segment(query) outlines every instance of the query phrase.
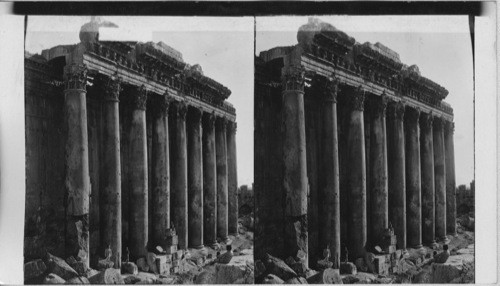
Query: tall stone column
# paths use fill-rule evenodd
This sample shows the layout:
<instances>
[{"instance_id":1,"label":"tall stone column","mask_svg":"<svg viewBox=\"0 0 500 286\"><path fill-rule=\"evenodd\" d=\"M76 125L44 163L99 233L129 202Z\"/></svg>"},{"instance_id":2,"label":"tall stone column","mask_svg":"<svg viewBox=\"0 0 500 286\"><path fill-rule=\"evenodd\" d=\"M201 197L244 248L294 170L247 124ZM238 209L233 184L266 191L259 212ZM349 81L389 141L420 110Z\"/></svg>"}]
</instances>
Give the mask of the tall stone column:
<instances>
[{"instance_id":1,"label":"tall stone column","mask_svg":"<svg viewBox=\"0 0 500 286\"><path fill-rule=\"evenodd\" d=\"M283 145L284 174L283 181L283 185L285 193L285 249L287 250L286 257L290 256L295 257L298 251L301 250L308 256L307 202L308 187L306 157L305 117L304 104L304 79L305 71L303 67L296 65L286 65L282 70L282 101ZM308 267L308 257L303 263Z\"/></svg>"},{"instance_id":2,"label":"tall stone column","mask_svg":"<svg viewBox=\"0 0 500 286\"><path fill-rule=\"evenodd\" d=\"M337 97L339 90L339 81L336 79L329 79L326 83L324 91L324 120L324 131L323 129L324 139L323 143L324 149L323 159L324 177L324 184L320 194L322 207L322 216L319 222L320 246L323 247L329 246L331 255L331 260L335 269L340 268L340 207L339 184L339 170L338 147L337 120Z\"/></svg>"},{"instance_id":3,"label":"tall stone column","mask_svg":"<svg viewBox=\"0 0 500 286\"><path fill-rule=\"evenodd\" d=\"M188 245L192 248L203 248L203 173L202 150L202 128L201 123L202 111L197 108L189 108L188 117L188 193Z\"/></svg>"},{"instance_id":4,"label":"tall stone column","mask_svg":"<svg viewBox=\"0 0 500 286\"><path fill-rule=\"evenodd\" d=\"M177 102L175 108L176 119L175 126L175 138L172 145L173 149L172 152L173 156L172 183L172 217L173 226L176 230L178 235L179 243L178 245L180 249L187 249L188 245L188 179L187 148L186 125L186 120L187 106L185 102Z\"/></svg>"},{"instance_id":5,"label":"tall stone column","mask_svg":"<svg viewBox=\"0 0 500 286\"><path fill-rule=\"evenodd\" d=\"M406 156L405 160L406 184L406 201L407 237L407 244L409 247L418 249L422 247L422 211L421 207L422 203L421 196L421 183L420 148L420 130L419 125L420 109L407 108L405 118L405 144Z\"/></svg>"},{"instance_id":6,"label":"tall stone column","mask_svg":"<svg viewBox=\"0 0 500 286\"><path fill-rule=\"evenodd\" d=\"M67 194L66 209L66 238L65 243L66 255L71 256L79 257L89 265L89 198L91 189L89 171L86 96L87 69L85 65L77 64L71 64L64 67L65 86L64 95L65 128L67 132L66 147L65 153L66 161L66 170L65 185Z\"/></svg>"},{"instance_id":7,"label":"tall stone column","mask_svg":"<svg viewBox=\"0 0 500 286\"><path fill-rule=\"evenodd\" d=\"M215 114L204 113L203 118L203 134L202 138L203 150L203 215L204 221L203 226L204 244L208 246L215 247L217 244L216 237L217 239L217 178L216 153L215 130Z\"/></svg>"},{"instance_id":8,"label":"tall stone column","mask_svg":"<svg viewBox=\"0 0 500 286\"><path fill-rule=\"evenodd\" d=\"M131 258L136 259L147 254L148 232L148 175L147 152L146 115L147 92L144 86L140 86L134 91L133 98L133 104L132 119L130 131L130 148L129 152L130 160L130 195L129 199L130 207L129 236L129 247Z\"/></svg>"},{"instance_id":9,"label":"tall stone column","mask_svg":"<svg viewBox=\"0 0 500 286\"><path fill-rule=\"evenodd\" d=\"M165 241L167 231L170 227L170 165L169 142L169 129L168 116L170 101L166 93L157 98L155 104L152 140L152 155L153 180L152 184L153 190L152 194L153 218L152 240L154 245L166 246Z\"/></svg>"},{"instance_id":10,"label":"tall stone column","mask_svg":"<svg viewBox=\"0 0 500 286\"><path fill-rule=\"evenodd\" d=\"M457 235L456 226L456 191L455 172L454 149L454 141L453 137L454 129L454 123L446 120L445 127L445 155L446 177L446 213L447 221L446 225L448 234L455 236Z\"/></svg>"},{"instance_id":11,"label":"tall stone column","mask_svg":"<svg viewBox=\"0 0 500 286\"><path fill-rule=\"evenodd\" d=\"M237 169L236 142L236 130L237 126L236 122L228 122L227 139L227 155L228 177L228 230L229 234L236 236L238 235L238 192Z\"/></svg>"},{"instance_id":12,"label":"tall stone column","mask_svg":"<svg viewBox=\"0 0 500 286\"><path fill-rule=\"evenodd\" d=\"M406 201L405 158L404 118L405 106L400 100L399 102L391 102L388 107L388 132L387 145L390 152L388 152L388 170L389 214L389 220L393 225L395 234L397 238L397 249L401 249L405 250L407 246Z\"/></svg>"},{"instance_id":13,"label":"tall stone column","mask_svg":"<svg viewBox=\"0 0 500 286\"><path fill-rule=\"evenodd\" d=\"M365 93L360 86L350 96L350 100L351 110L349 118L347 146L348 146L347 166L348 172L347 176L349 189L349 207L350 211L348 231L349 242L348 243L349 256L352 261L364 255L367 238L367 222L366 189L366 162L364 133L364 107Z\"/></svg>"},{"instance_id":14,"label":"tall stone column","mask_svg":"<svg viewBox=\"0 0 500 286\"><path fill-rule=\"evenodd\" d=\"M101 248L105 249L110 246L112 253L111 261L113 261L115 268L120 269L121 265L122 241L121 188L121 172L120 149L119 102L119 95L121 90L120 81L116 78L111 78L105 83L104 90L104 127L103 134L104 138L103 181L103 189L100 193L100 226Z\"/></svg>"},{"instance_id":15,"label":"tall stone column","mask_svg":"<svg viewBox=\"0 0 500 286\"><path fill-rule=\"evenodd\" d=\"M423 113L421 117L421 168L422 176L421 180L422 196L422 229L423 243L428 246L433 247L437 246L435 239L435 199L434 176L434 161L433 138L432 123L433 125L433 115L429 113Z\"/></svg>"},{"instance_id":16,"label":"tall stone column","mask_svg":"<svg viewBox=\"0 0 500 286\"><path fill-rule=\"evenodd\" d=\"M434 119L433 134L434 163L435 191L435 235L440 242L446 243L450 242L446 235L446 179L445 156L444 131L443 120L439 118Z\"/></svg>"},{"instance_id":17,"label":"tall stone column","mask_svg":"<svg viewBox=\"0 0 500 286\"><path fill-rule=\"evenodd\" d=\"M384 93L380 98L371 98L370 102L371 104L370 143L370 216L371 220L370 227L370 237L371 243L375 245L379 242L384 230L388 228L389 221L388 208L388 180L387 157L386 122L386 114L387 98Z\"/></svg>"},{"instance_id":18,"label":"tall stone column","mask_svg":"<svg viewBox=\"0 0 500 286\"><path fill-rule=\"evenodd\" d=\"M227 155L226 134L227 122L225 118L218 117L216 121L216 159L217 181L217 237L225 242L229 242L228 233L228 188Z\"/></svg>"}]
</instances>

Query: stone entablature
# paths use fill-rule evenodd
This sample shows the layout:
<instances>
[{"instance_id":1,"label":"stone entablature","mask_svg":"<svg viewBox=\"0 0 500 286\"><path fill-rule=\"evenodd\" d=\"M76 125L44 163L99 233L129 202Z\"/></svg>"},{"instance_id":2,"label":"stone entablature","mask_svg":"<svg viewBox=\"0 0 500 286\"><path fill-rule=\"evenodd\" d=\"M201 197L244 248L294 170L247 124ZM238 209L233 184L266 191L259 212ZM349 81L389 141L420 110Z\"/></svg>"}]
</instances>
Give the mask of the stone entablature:
<instances>
[{"instance_id":1,"label":"stone entablature","mask_svg":"<svg viewBox=\"0 0 500 286\"><path fill-rule=\"evenodd\" d=\"M390 98L406 98L409 105L418 107L429 111L433 110L449 120L453 120L453 109L446 103L442 101L449 93L446 89L433 81L421 75L416 65L408 66L401 62L398 54L380 43L373 44L368 42L362 44L358 43L351 37L327 23L311 18L308 23L299 28L297 38L299 43L295 46L277 47L260 53L260 57L265 63L278 58L282 58L289 54L295 49L301 49L302 64L309 74L316 74L327 76L334 74L344 84L356 87L360 85L367 91L376 95L380 95L385 91Z\"/></svg>"}]
</instances>

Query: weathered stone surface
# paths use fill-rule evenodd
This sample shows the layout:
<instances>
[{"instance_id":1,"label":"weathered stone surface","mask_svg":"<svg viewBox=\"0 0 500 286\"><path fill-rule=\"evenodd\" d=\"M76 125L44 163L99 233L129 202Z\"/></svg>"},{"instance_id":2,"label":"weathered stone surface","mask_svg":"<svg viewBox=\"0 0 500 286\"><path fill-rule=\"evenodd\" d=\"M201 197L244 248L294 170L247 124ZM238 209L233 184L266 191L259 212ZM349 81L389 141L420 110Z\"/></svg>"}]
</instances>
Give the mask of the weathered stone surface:
<instances>
[{"instance_id":1,"label":"weathered stone surface","mask_svg":"<svg viewBox=\"0 0 500 286\"><path fill-rule=\"evenodd\" d=\"M319 272L317 271L312 269L308 269L305 274L305 277L306 279L317 274Z\"/></svg>"},{"instance_id":2,"label":"weathered stone surface","mask_svg":"<svg viewBox=\"0 0 500 286\"><path fill-rule=\"evenodd\" d=\"M215 284L232 284L236 281L245 277L246 271L247 273L246 265L223 264L216 263L215 266Z\"/></svg>"},{"instance_id":3,"label":"weathered stone surface","mask_svg":"<svg viewBox=\"0 0 500 286\"><path fill-rule=\"evenodd\" d=\"M88 270L89 269L87 265L84 261L76 261L75 263L70 265L80 276L85 276L85 272L86 274Z\"/></svg>"},{"instance_id":4,"label":"weathered stone surface","mask_svg":"<svg viewBox=\"0 0 500 286\"><path fill-rule=\"evenodd\" d=\"M124 262L126 263L122 263L121 270L123 274L131 274L135 275L138 274L138 268L136 264L132 262Z\"/></svg>"},{"instance_id":5,"label":"weathered stone surface","mask_svg":"<svg viewBox=\"0 0 500 286\"><path fill-rule=\"evenodd\" d=\"M277 276L273 274L268 274L264 279L262 283L265 284L284 284L284 281L280 278Z\"/></svg>"},{"instance_id":6,"label":"weathered stone surface","mask_svg":"<svg viewBox=\"0 0 500 286\"><path fill-rule=\"evenodd\" d=\"M57 284L64 284L66 281L64 279L57 275L53 273L49 273L45 278L44 277L43 284L50 284L48 285Z\"/></svg>"},{"instance_id":7,"label":"weathered stone surface","mask_svg":"<svg viewBox=\"0 0 500 286\"><path fill-rule=\"evenodd\" d=\"M296 262L292 264L291 267L297 274L297 275L305 277L305 274L307 270L307 268L304 263L300 262Z\"/></svg>"},{"instance_id":8,"label":"weathered stone surface","mask_svg":"<svg viewBox=\"0 0 500 286\"><path fill-rule=\"evenodd\" d=\"M108 268L113 268L114 264L115 263L109 260L103 259L98 261L98 270L104 270Z\"/></svg>"},{"instance_id":9,"label":"weathered stone surface","mask_svg":"<svg viewBox=\"0 0 500 286\"><path fill-rule=\"evenodd\" d=\"M267 254L265 265L268 272L277 276L284 280L288 280L290 279L298 276L296 272L287 265L284 261L280 259Z\"/></svg>"},{"instance_id":10,"label":"weathered stone surface","mask_svg":"<svg viewBox=\"0 0 500 286\"><path fill-rule=\"evenodd\" d=\"M69 280L67 280L65 284L90 284L89 280L85 277L81 276L83 277L75 277Z\"/></svg>"},{"instance_id":11,"label":"weathered stone surface","mask_svg":"<svg viewBox=\"0 0 500 286\"><path fill-rule=\"evenodd\" d=\"M258 260L256 261L255 262L255 277L258 278L263 275L266 271L266 268L263 262L259 260Z\"/></svg>"},{"instance_id":12,"label":"weathered stone surface","mask_svg":"<svg viewBox=\"0 0 500 286\"><path fill-rule=\"evenodd\" d=\"M285 284L308 284L307 280L303 277L296 277L291 279L290 279L285 282Z\"/></svg>"},{"instance_id":13,"label":"weathered stone surface","mask_svg":"<svg viewBox=\"0 0 500 286\"><path fill-rule=\"evenodd\" d=\"M91 284L124 284L124 281L118 269L110 268L109 268L105 270L93 276L92 276L88 279Z\"/></svg>"},{"instance_id":14,"label":"weathered stone surface","mask_svg":"<svg viewBox=\"0 0 500 286\"><path fill-rule=\"evenodd\" d=\"M44 273L47 269L46 265L45 264L41 259L36 259L38 260L31 261L25 264L24 265L24 277L25 281L31 279L38 277Z\"/></svg>"},{"instance_id":15,"label":"weathered stone surface","mask_svg":"<svg viewBox=\"0 0 500 286\"><path fill-rule=\"evenodd\" d=\"M83 276L87 278L88 278L95 275L99 273L100 272L96 270L91 268L88 268L84 275Z\"/></svg>"},{"instance_id":16,"label":"weathered stone surface","mask_svg":"<svg viewBox=\"0 0 500 286\"><path fill-rule=\"evenodd\" d=\"M157 278L155 274L144 272L140 272L135 276L138 277L140 280L141 281L137 284L155 284L155 282Z\"/></svg>"},{"instance_id":17,"label":"weathered stone surface","mask_svg":"<svg viewBox=\"0 0 500 286\"><path fill-rule=\"evenodd\" d=\"M134 275L131 275L124 278L124 284L136 284L136 283L141 281L142 280L138 277Z\"/></svg>"},{"instance_id":18,"label":"weathered stone surface","mask_svg":"<svg viewBox=\"0 0 500 286\"><path fill-rule=\"evenodd\" d=\"M216 282L216 278L214 274L214 273L207 271L203 271L198 275L196 276L193 282L195 284L215 284Z\"/></svg>"},{"instance_id":19,"label":"weathered stone surface","mask_svg":"<svg viewBox=\"0 0 500 286\"><path fill-rule=\"evenodd\" d=\"M139 258L137 261L136 265L137 265L139 271L147 272L149 271L149 267L145 258Z\"/></svg>"},{"instance_id":20,"label":"weathered stone surface","mask_svg":"<svg viewBox=\"0 0 500 286\"><path fill-rule=\"evenodd\" d=\"M341 263L340 264L340 274L355 274L357 273L357 269L355 265L353 263L349 262L343 262Z\"/></svg>"},{"instance_id":21,"label":"weathered stone surface","mask_svg":"<svg viewBox=\"0 0 500 286\"><path fill-rule=\"evenodd\" d=\"M71 279L72 278L78 276L78 273L64 261L64 260L49 253L47 253L46 262L46 264L48 267L49 272L57 275L65 280Z\"/></svg>"},{"instance_id":22,"label":"weathered stone surface","mask_svg":"<svg viewBox=\"0 0 500 286\"><path fill-rule=\"evenodd\" d=\"M450 283L454 279L460 276L464 269L464 265L473 264L474 260L474 254L467 253L451 256L448 259L444 264L437 263L433 263L432 265L431 277L429 283Z\"/></svg>"},{"instance_id":23,"label":"weathered stone surface","mask_svg":"<svg viewBox=\"0 0 500 286\"><path fill-rule=\"evenodd\" d=\"M318 273L315 275L308 278L307 281L310 284L343 284L342 280L340 276L339 269L335 269L330 268L323 270Z\"/></svg>"},{"instance_id":24,"label":"weathered stone surface","mask_svg":"<svg viewBox=\"0 0 500 286\"><path fill-rule=\"evenodd\" d=\"M149 252L146 257L147 264L149 268L150 271L154 273L158 273L158 270L156 264L156 257L157 257L154 253L150 252Z\"/></svg>"}]
</instances>

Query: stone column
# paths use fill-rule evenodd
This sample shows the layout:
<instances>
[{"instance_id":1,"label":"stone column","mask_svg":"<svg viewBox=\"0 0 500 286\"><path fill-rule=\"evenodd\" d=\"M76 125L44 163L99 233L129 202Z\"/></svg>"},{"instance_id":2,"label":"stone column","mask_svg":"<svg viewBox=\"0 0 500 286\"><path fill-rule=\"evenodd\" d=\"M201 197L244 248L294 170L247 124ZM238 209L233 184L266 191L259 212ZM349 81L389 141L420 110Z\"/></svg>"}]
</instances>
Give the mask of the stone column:
<instances>
[{"instance_id":1,"label":"stone column","mask_svg":"<svg viewBox=\"0 0 500 286\"><path fill-rule=\"evenodd\" d=\"M340 266L340 214L339 177L338 143L337 124L337 97L339 90L339 82L336 78L327 80L324 92L324 103L323 107L324 113L324 128L323 132L324 136L323 146L324 150L323 158L324 180L324 184L320 195L322 207L322 217L319 221L320 245L322 249L329 245L331 256L331 260L333 263L333 268L338 269Z\"/></svg>"},{"instance_id":2,"label":"stone column","mask_svg":"<svg viewBox=\"0 0 500 286\"><path fill-rule=\"evenodd\" d=\"M422 199L422 229L423 243L429 247L433 247L437 246L435 239L435 199L434 176L434 163L433 140L433 133L432 129L433 119L433 115L429 113L422 113L421 118L421 169L422 175L421 179Z\"/></svg>"},{"instance_id":3,"label":"stone column","mask_svg":"<svg viewBox=\"0 0 500 286\"><path fill-rule=\"evenodd\" d=\"M113 253L111 259L114 263L115 268L120 269L121 264L122 240L121 191L120 135L119 116L119 96L121 89L119 80L113 77L106 82L104 88L104 127L103 133L104 139L103 180L103 189L100 193L100 226L101 248L106 249L109 245Z\"/></svg>"},{"instance_id":4,"label":"stone column","mask_svg":"<svg viewBox=\"0 0 500 286\"><path fill-rule=\"evenodd\" d=\"M380 98L376 98L372 97L370 101L371 105L370 142L370 215L371 220L370 227L370 240L373 245L377 245L379 242L384 230L388 228L389 221L388 208L388 180L387 157L386 122L386 115L387 97L383 93Z\"/></svg>"},{"instance_id":5,"label":"stone column","mask_svg":"<svg viewBox=\"0 0 500 286\"><path fill-rule=\"evenodd\" d=\"M455 236L457 235L456 228L456 191L455 172L454 149L454 142L453 138L454 128L454 123L446 120L445 127L445 155L446 177L446 213L447 221L446 225L448 234Z\"/></svg>"},{"instance_id":6,"label":"stone column","mask_svg":"<svg viewBox=\"0 0 500 286\"><path fill-rule=\"evenodd\" d=\"M203 215L204 221L203 226L204 244L213 247L217 246L217 180L216 157L215 128L215 114L204 113L203 118L203 135L202 137L203 149Z\"/></svg>"},{"instance_id":7,"label":"stone column","mask_svg":"<svg viewBox=\"0 0 500 286\"><path fill-rule=\"evenodd\" d=\"M448 243L449 241L446 235L446 180L445 155L444 132L443 120L439 118L434 119L433 134L434 161L435 193L435 234L439 242Z\"/></svg>"},{"instance_id":8,"label":"stone column","mask_svg":"<svg viewBox=\"0 0 500 286\"><path fill-rule=\"evenodd\" d=\"M420 152L420 132L419 125L420 109L408 108L406 109L405 124L405 142L406 156L405 160L406 184L406 201L407 237L407 244L409 247L418 249L422 247L422 236L421 183Z\"/></svg>"},{"instance_id":9,"label":"stone column","mask_svg":"<svg viewBox=\"0 0 500 286\"><path fill-rule=\"evenodd\" d=\"M229 242L228 233L228 189L227 156L226 134L227 122L225 118L218 117L216 121L216 159L217 181L217 237L225 242Z\"/></svg>"},{"instance_id":10,"label":"stone column","mask_svg":"<svg viewBox=\"0 0 500 286\"><path fill-rule=\"evenodd\" d=\"M188 127L187 131L188 135L188 244L190 248L203 248L203 173L202 150L202 131L201 120L202 112L199 108L189 108L188 117Z\"/></svg>"},{"instance_id":11,"label":"stone column","mask_svg":"<svg viewBox=\"0 0 500 286\"><path fill-rule=\"evenodd\" d=\"M366 177L366 165L364 131L364 107L365 93L360 86L350 96L350 100L351 110L349 118L347 146L348 146L347 163L348 172L347 176L349 192L349 205L350 213L348 231L349 243L348 241L349 258L353 260L364 255L367 238Z\"/></svg>"},{"instance_id":12,"label":"stone column","mask_svg":"<svg viewBox=\"0 0 500 286\"><path fill-rule=\"evenodd\" d=\"M169 142L169 129L168 116L170 100L166 93L157 98L155 104L153 128L152 149L152 155L153 180L152 184L153 190L152 194L153 218L153 222L152 239L154 246L159 245L165 247L167 231L170 227L170 165Z\"/></svg>"},{"instance_id":13,"label":"stone column","mask_svg":"<svg viewBox=\"0 0 500 286\"><path fill-rule=\"evenodd\" d=\"M236 122L228 122L227 139L227 155L228 177L228 230L229 234L236 236L238 235L238 190L237 173L236 142L235 138L237 125Z\"/></svg>"},{"instance_id":14,"label":"stone column","mask_svg":"<svg viewBox=\"0 0 500 286\"><path fill-rule=\"evenodd\" d=\"M295 257L298 251L301 250L308 256L307 202L308 188L306 157L306 148L304 102L304 79L305 71L303 67L296 65L286 65L282 70L282 99L283 147L284 172L283 183L285 194L285 248L287 252L285 257L291 256ZM308 258L306 257L304 264L308 267Z\"/></svg>"},{"instance_id":15,"label":"stone column","mask_svg":"<svg viewBox=\"0 0 500 286\"><path fill-rule=\"evenodd\" d=\"M388 107L388 132L387 145L390 152L388 152L388 170L389 214L389 220L392 224L397 240L397 249L401 249L405 250L407 245L406 212L406 191L405 168L405 149L404 126L404 116L405 106L400 100L399 102L391 102Z\"/></svg>"},{"instance_id":16,"label":"stone column","mask_svg":"<svg viewBox=\"0 0 500 286\"><path fill-rule=\"evenodd\" d=\"M173 153L172 186L172 216L173 226L177 231L179 243L178 245L179 249L187 249L188 245L188 184L187 155L186 121L187 106L184 102L177 102L175 110L176 114L175 131L175 139L172 145L173 146L172 155Z\"/></svg>"},{"instance_id":17,"label":"stone column","mask_svg":"<svg viewBox=\"0 0 500 286\"><path fill-rule=\"evenodd\" d=\"M65 86L64 95L65 128L67 132L65 156L66 156L66 169L65 186L67 194L66 209L66 238L65 243L66 255L71 256L79 256L89 267L89 198L91 190L89 171L88 140L87 127L86 93L87 69L85 65L75 64L71 64L64 67Z\"/></svg>"},{"instance_id":18,"label":"stone column","mask_svg":"<svg viewBox=\"0 0 500 286\"><path fill-rule=\"evenodd\" d=\"M133 98L133 104L132 119L130 131L130 148L129 152L130 160L130 193L129 198L130 210L129 233L129 247L131 258L134 260L147 254L148 232L148 175L147 152L146 117L146 113L147 91L143 85L134 91Z\"/></svg>"}]
</instances>

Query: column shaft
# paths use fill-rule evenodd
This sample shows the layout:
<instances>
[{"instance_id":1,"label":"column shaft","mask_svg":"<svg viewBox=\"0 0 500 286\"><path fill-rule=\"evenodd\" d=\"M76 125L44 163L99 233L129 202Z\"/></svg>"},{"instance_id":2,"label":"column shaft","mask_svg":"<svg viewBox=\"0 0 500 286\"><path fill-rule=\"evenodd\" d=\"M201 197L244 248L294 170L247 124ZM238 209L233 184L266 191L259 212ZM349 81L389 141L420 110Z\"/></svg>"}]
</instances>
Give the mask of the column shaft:
<instances>
[{"instance_id":1,"label":"column shaft","mask_svg":"<svg viewBox=\"0 0 500 286\"><path fill-rule=\"evenodd\" d=\"M420 111L412 108L407 108L405 119L405 142L406 156L405 160L406 172L406 188L407 232L407 246L414 248L422 248L422 212L421 207L422 203L421 198L421 179L420 156L420 136L419 121Z\"/></svg>"},{"instance_id":2,"label":"column shaft","mask_svg":"<svg viewBox=\"0 0 500 286\"><path fill-rule=\"evenodd\" d=\"M236 145L236 122L228 122L227 145L227 154L228 176L228 233L234 235L238 235L238 193L237 170Z\"/></svg>"},{"instance_id":3,"label":"column shaft","mask_svg":"<svg viewBox=\"0 0 500 286\"><path fill-rule=\"evenodd\" d=\"M423 243L428 246L436 246L435 237L435 204L434 171L434 161L433 138L432 124L433 120L432 114L422 114L421 123L421 168L422 176L421 180L422 194L422 229Z\"/></svg>"},{"instance_id":4,"label":"column shaft","mask_svg":"<svg viewBox=\"0 0 500 286\"><path fill-rule=\"evenodd\" d=\"M188 116L188 201L188 245L192 248L203 248L203 173L202 150L202 133L201 118L202 114L201 110L194 108L190 108Z\"/></svg>"},{"instance_id":5,"label":"column shaft","mask_svg":"<svg viewBox=\"0 0 500 286\"><path fill-rule=\"evenodd\" d=\"M115 268L120 269L121 264L122 240L121 189L120 139L119 112L119 104L120 82L115 79L109 79L105 86L104 107L104 157L103 176L104 180L103 189L100 193L100 225L101 249L106 249L109 245L113 253L111 259L114 263Z\"/></svg>"},{"instance_id":6,"label":"column shaft","mask_svg":"<svg viewBox=\"0 0 500 286\"><path fill-rule=\"evenodd\" d=\"M83 65L71 64L65 67L65 86L64 95L65 121L67 134L66 145L66 173L65 184L67 195L66 216L66 255L71 256L79 257L89 265L89 211L90 181L89 170L88 147L86 96L87 68Z\"/></svg>"},{"instance_id":7,"label":"column shaft","mask_svg":"<svg viewBox=\"0 0 500 286\"><path fill-rule=\"evenodd\" d=\"M282 109L284 137L283 138L284 180L283 184L285 193L285 241L286 257L290 256L295 257L299 249L306 254L306 258L303 262L307 267L308 263L307 197L308 189L307 175L306 154L305 120L304 107L304 71L303 67L286 65L282 70L283 88L282 96L283 104Z\"/></svg>"},{"instance_id":8,"label":"column shaft","mask_svg":"<svg viewBox=\"0 0 500 286\"><path fill-rule=\"evenodd\" d=\"M446 177L446 201L447 233L448 233L454 236L457 234L456 229L456 189L455 172L454 149L454 142L453 138L454 128L454 122L446 122L445 129L445 155Z\"/></svg>"},{"instance_id":9,"label":"column shaft","mask_svg":"<svg viewBox=\"0 0 500 286\"><path fill-rule=\"evenodd\" d=\"M443 122L441 118L434 119L433 137L434 159L435 195L435 234L438 240L444 242L448 242L446 235L446 178L445 157L444 134Z\"/></svg>"},{"instance_id":10,"label":"column shaft","mask_svg":"<svg viewBox=\"0 0 500 286\"><path fill-rule=\"evenodd\" d=\"M172 145L173 147L172 153L173 155L172 184L172 218L173 226L177 231L180 249L186 249L188 245L188 194L187 149L186 126L186 121L187 105L183 102L177 102L176 106L175 139Z\"/></svg>"},{"instance_id":11,"label":"column shaft","mask_svg":"<svg viewBox=\"0 0 500 286\"><path fill-rule=\"evenodd\" d=\"M135 91L130 132L130 149L129 153L130 159L130 194L129 198L130 208L129 235L130 253L132 260L147 255L148 231L148 191L147 146L146 121L146 109L147 93L143 85Z\"/></svg>"},{"instance_id":12,"label":"column shaft","mask_svg":"<svg viewBox=\"0 0 500 286\"><path fill-rule=\"evenodd\" d=\"M388 205L388 180L387 157L386 122L386 111L387 99L384 93L380 98L371 98L371 109L370 140L370 212L371 212L370 235L371 243L377 245L385 229L387 229L389 224Z\"/></svg>"},{"instance_id":13,"label":"column shaft","mask_svg":"<svg viewBox=\"0 0 500 286\"><path fill-rule=\"evenodd\" d=\"M351 110L348 131L348 155L347 160L349 193L350 223L348 227L349 237L348 247L349 253L349 258L353 260L364 255L367 238L366 180L366 165L364 131L364 101L365 95L363 89L359 88L350 95L351 105Z\"/></svg>"},{"instance_id":14,"label":"column shaft","mask_svg":"<svg viewBox=\"0 0 500 286\"><path fill-rule=\"evenodd\" d=\"M215 126L215 116L212 114L205 113L203 117L203 134L202 138L203 148L203 212L204 221L203 225L204 243L206 245L214 247L217 243L216 239L217 237L217 181L216 158Z\"/></svg>"},{"instance_id":15,"label":"column shaft","mask_svg":"<svg viewBox=\"0 0 500 286\"><path fill-rule=\"evenodd\" d=\"M403 122L405 108L401 101L397 103L393 102L389 105L388 138L388 149L391 150L388 154L388 175L389 197L389 220L392 224L397 238L397 249L406 249L407 244L406 213L406 194L405 165L405 154L404 121Z\"/></svg>"},{"instance_id":16,"label":"column shaft","mask_svg":"<svg viewBox=\"0 0 500 286\"><path fill-rule=\"evenodd\" d=\"M216 122L216 159L217 181L217 237L223 241L228 242L228 189L227 156L226 134L227 122L225 118L218 118Z\"/></svg>"},{"instance_id":17,"label":"column shaft","mask_svg":"<svg viewBox=\"0 0 500 286\"><path fill-rule=\"evenodd\" d=\"M165 247L167 231L170 227L170 171L169 136L168 116L169 100L166 93L158 98L155 104L152 143L152 154L153 180L152 184L153 190L152 195L153 221L152 240L155 246L157 245Z\"/></svg>"},{"instance_id":18,"label":"column shaft","mask_svg":"<svg viewBox=\"0 0 500 286\"><path fill-rule=\"evenodd\" d=\"M324 248L329 245L331 256L331 260L335 269L340 268L340 207L339 184L339 170L338 147L337 118L337 103L338 85L339 83L337 79L327 80L324 92L324 139L323 143L324 151L323 157L324 183L322 190L320 203L322 204L322 216L319 222L320 244L320 248Z\"/></svg>"}]
</instances>

